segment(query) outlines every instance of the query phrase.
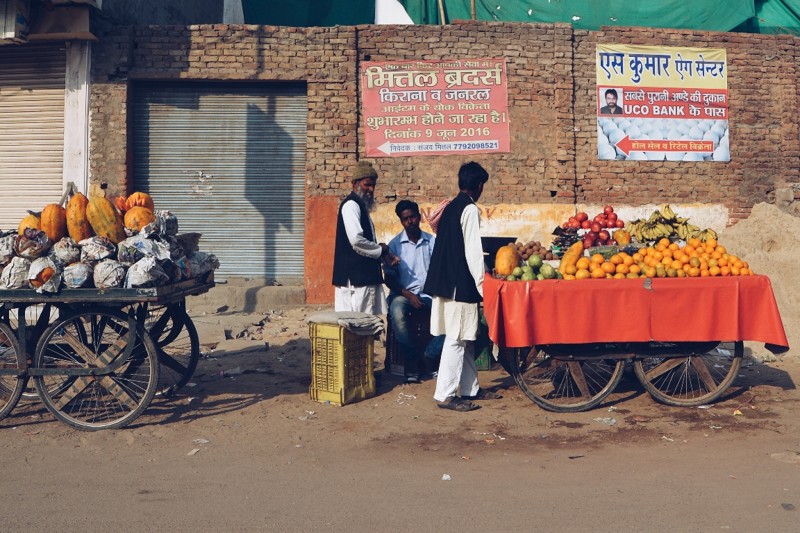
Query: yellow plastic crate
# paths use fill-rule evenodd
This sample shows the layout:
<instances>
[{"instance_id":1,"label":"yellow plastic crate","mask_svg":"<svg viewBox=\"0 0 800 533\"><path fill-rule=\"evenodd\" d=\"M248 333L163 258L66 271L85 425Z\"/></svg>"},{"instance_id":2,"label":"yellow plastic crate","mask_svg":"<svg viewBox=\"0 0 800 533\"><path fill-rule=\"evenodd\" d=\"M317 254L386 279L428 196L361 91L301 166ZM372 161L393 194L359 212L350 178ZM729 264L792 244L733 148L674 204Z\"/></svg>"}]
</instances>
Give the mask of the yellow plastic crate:
<instances>
[{"instance_id":1,"label":"yellow plastic crate","mask_svg":"<svg viewBox=\"0 0 800 533\"><path fill-rule=\"evenodd\" d=\"M312 382L310 388L311 399L321 402L329 402L338 405L353 403L375 395L375 380L373 367L374 337L356 335L336 324L317 324L313 323L308 326L312 352L311 362L312 368Z\"/></svg>"}]
</instances>

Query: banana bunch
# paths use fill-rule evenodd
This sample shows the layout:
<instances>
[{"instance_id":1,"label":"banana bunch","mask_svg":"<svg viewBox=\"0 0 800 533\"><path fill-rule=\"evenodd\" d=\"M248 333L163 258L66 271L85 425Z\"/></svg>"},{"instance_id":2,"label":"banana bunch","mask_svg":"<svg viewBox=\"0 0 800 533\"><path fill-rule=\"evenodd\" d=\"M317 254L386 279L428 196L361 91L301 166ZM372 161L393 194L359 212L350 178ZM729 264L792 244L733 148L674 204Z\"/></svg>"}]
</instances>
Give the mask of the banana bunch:
<instances>
[{"instance_id":1,"label":"banana bunch","mask_svg":"<svg viewBox=\"0 0 800 533\"><path fill-rule=\"evenodd\" d=\"M709 228L703 230L694 224L689 223L688 218L679 217L668 204L656 210L646 219L638 219L628 223L627 228L633 239L640 243L660 240L662 238L671 238L676 237L686 241L691 238L698 238L704 242L709 239L716 239L717 235L715 231Z\"/></svg>"}]
</instances>

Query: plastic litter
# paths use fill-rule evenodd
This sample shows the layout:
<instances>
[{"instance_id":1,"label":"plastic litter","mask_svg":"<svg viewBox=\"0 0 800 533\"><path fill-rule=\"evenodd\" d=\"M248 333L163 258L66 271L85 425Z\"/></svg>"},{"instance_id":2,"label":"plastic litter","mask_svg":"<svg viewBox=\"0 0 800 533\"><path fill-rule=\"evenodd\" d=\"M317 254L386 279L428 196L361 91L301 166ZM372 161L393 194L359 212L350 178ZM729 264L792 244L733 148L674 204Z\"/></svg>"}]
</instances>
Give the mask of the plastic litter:
<instances>
[{"instance_id":1,"label":"plastic litter","mask_svg":"<svg viewBox=\"0 0 800 533\"><path fill-rule=\"evenodd\" d=\"M450 475L448 474L443 474L442 478L440 479L443 481L451 481L452 479Z\"/></svg>"},{"instance_id":2,"label":"plastic litter","mask_svg":"<svg viewBox=\"0 0 800 533\"><path fill-rule=\"evenodd\" d=\"M607 425L611 426L616 424L617 422L615 418L611 417L598 417L593 419L594 421Z\"/></svg>"}]
</instances>

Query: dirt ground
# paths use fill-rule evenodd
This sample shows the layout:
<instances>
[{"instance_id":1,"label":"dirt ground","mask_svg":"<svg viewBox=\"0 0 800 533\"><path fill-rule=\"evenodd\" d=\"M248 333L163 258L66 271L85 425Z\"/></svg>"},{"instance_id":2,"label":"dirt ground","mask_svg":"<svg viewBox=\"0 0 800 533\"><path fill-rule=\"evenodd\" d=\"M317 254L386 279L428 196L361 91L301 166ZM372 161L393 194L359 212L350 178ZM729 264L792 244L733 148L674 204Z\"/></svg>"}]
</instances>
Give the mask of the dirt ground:
<instances>
[{"instance_id":1,"label":"dirt ground","mask_svg":"<svg viewBox=\"0 0 800 533\"><path fill-rule=\"evenodd\" d=\"M609 401L586 413L555 414L535 407L500 367L479 373L482 386L497 388L504 396L469 414L437 409L432 399L434 381L409 386L382 371L376 397L342 408L309 400L310 345L305 317L321 308L308 306L244 314L192 308L205 354L190 384L173 399L156 399L146 413L126 429L85 433L58 422L36 401L23 402L1 425L4 504L0 508L2 531L170 530L181 531L453 531L469 529L491 531L796 531L800 516L800 404L800 361L795 350L774 358L757 343L749 344L743 369L729 393L708 408L675 408L653 402L629 372ZM757 206L752 217L722 236L722 242L747 258L758 272L770 275L791 344L797 335L798 270L782 271L793 251L761 226L791 222L770 207ZM377 361L381 362L386 349L376 342Z\"/></svg>"}]
</instances>

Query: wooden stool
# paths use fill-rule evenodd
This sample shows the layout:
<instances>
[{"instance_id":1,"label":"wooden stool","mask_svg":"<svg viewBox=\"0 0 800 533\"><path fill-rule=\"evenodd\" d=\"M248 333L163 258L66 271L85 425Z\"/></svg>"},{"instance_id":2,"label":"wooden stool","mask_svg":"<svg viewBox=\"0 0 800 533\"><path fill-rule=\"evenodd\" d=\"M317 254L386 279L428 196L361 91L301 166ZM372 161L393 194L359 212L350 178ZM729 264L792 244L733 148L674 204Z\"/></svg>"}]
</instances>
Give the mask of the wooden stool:
<instances>
[{"instance_id":1,"label":"wooden stool","mask_svg":"<svg viewBox=\"0 0 800 533\"><path fill-rule=\"evenodd\" d=\"M432 338L430 331L430 310L426 310L413 313L409 318L409 328L416 347L421 355L425 348ZM387 318L386 356L385 363L385 370L391 374L405 376L405 363L403 355L399 349L393 330L391 320ZM420 372L424 371L423 367Z\"/></svg>"}]
</instances>

